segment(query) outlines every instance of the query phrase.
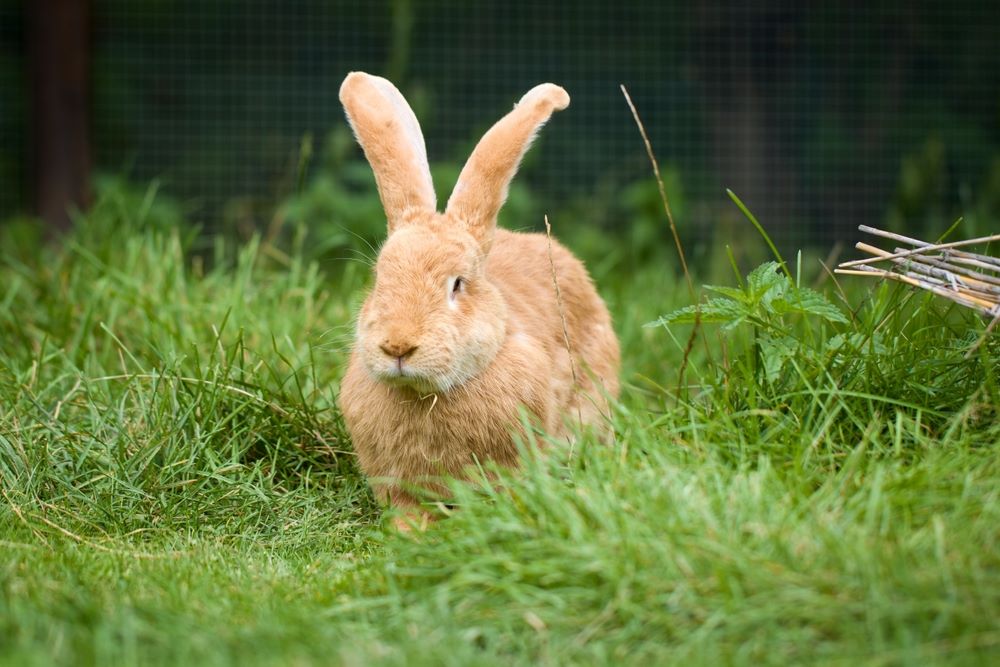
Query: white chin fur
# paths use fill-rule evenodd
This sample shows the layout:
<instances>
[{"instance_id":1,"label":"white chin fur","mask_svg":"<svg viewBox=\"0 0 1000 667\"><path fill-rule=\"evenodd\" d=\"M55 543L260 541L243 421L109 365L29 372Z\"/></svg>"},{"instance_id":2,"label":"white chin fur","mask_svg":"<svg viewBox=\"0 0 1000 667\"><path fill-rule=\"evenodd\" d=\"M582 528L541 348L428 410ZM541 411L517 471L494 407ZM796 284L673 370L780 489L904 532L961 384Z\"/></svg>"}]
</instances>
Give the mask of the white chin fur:
<instances>
[{"instance_id":1,"label":"white chin fur","mask_svg":"<svg viewBox=\"0 0 1000 667\"><path fill-rule=\"evenodd\" d=\"M376 375L376 379L385 384L396 387L404 387L412 389L419 392L428 393L435 393L445 391L435 383L428 381L428 379L423 377L408 375L382 374L384 375Z\"/></svg>"},{"instance_id":2,"label":"white chin fur","mask_svg":"<svg viewBox=\"0 0 1000 667\"><path fill-rule=\"evenodd\" d=\"M454 346L462 341L455 354L446 360L439 357L419 360L431 364L432 368L423 368L420 363L406 367L402 375L390 364L383 363L383 359L364 354L365 364L371 377L378 382L395 387L404 387L425 393L446 393L467 382L483 372L494 359L499 350L493 330L486 324L480 323L464 335L455 328L450 326L439 332ZM365 349L360 327L358 344Z\"/></svg>"},{"instance_id":3,"label":"white chin fur","mask_svg":"<svg viewBox=\"0 0 1000 667\"><path fill-rule=\"evenodd\" d=\"M444 372L437 372L430 374L426 374L409 369L402 375L395 371L382 368L372 368L369 364L368 369L373 379L381 383L395 387L407 388L424 393L447 393L472 378L476 373L464 373L459 369L451 368Z\"/></svg>"},{"instance_id":4,"label":"white chin fur","mask_svg":"<svg viewBox=\"0 0 1000 667\"><path fill-rule=\"evenodd\" d=\"M384 363L382 359L374 360L366 356L366 366L372 378L380 383L395 387L408 388L424 393L437 393L446 392L458 385L453 373L447 370L443 373L425 369L410 364L404 367L402 374L391 364Z\"/></svg>"}]
</instances>

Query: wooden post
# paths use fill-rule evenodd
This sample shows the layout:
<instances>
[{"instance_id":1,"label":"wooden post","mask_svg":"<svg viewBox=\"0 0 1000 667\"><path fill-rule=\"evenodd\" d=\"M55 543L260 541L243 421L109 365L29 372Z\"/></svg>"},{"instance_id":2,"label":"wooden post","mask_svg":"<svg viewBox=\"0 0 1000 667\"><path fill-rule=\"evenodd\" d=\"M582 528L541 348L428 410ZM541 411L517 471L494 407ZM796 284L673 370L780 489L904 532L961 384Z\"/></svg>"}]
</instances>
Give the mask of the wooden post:
<instances>
[{"instance_id":1,"label":"wooden post","mask_svg":"<svg viewBox=\"0 0 1000 667\"><path fill-rule=\"evenodd\" d=\"M68 212L72 207L85 207L89 202L89 186L91 162L90 143L90 34L91 0L33 0L26 3L29 71L32 102L30 119L33 198L36 212L46 223L51 233L65 231L70 223Z\"/></svg>"}]
</instances>

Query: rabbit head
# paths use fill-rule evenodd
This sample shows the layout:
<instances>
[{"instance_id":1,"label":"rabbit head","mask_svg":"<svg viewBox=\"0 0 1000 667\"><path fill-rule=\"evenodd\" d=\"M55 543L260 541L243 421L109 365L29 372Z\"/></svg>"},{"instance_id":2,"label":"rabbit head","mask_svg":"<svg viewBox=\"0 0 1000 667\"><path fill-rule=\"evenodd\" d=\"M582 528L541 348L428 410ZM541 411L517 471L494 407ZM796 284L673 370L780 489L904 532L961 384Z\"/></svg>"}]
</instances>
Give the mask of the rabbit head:
<instances>
[{"instance_id":1,"label":"rabbit head","mask_svg":"<svg viewBox=\"0 0 1000 667\"><path fill-rule=\"evenodd\" d=\"M356 348L369 372L377 381L425 392L448 391L480 373L495 357L506 337L507 307L498 289L483 272L496 229L496 217L507 195L509 184L534 136L553 112L567 107L570 98L561 87L544 83L529 91L512 110L482 137L463 169L444 213L438 213L422 132L412 110L398 90L386 79L357 72L349 74L340 88L340 98L356 136L372 168L387 219L388 235L376 261L374 286L358 317Z\"/></svg>"}]
</instances>

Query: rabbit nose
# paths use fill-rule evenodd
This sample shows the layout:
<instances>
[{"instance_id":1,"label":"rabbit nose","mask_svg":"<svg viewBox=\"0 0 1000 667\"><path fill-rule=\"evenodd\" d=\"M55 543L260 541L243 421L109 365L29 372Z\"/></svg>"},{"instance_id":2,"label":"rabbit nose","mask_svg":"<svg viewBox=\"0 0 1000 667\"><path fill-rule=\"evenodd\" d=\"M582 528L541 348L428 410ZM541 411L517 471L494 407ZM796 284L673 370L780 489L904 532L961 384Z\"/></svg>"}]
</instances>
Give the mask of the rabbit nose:
<instances>
[{"instance_id":1,"label":"rabbit nose","mask_svg":"<svg viewBox=\"0 0 1000 667\"><path fill-rule=\"evenodd\" d=\"M413 354L418 347L409 343L390 341L386 340L381 343L379 347L386 355L402 360Z\"/></svg>"}]
</instances>

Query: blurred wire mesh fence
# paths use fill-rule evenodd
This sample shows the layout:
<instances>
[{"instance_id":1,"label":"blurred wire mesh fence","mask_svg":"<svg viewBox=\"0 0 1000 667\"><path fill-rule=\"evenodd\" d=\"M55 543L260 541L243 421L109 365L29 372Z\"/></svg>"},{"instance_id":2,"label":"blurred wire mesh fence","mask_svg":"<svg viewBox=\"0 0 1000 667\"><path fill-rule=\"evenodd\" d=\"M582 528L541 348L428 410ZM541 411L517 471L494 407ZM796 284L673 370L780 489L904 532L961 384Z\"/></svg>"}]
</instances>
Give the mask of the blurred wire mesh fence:
<instances>
[{"instance_id":1,"label":"blurred wire mesh fence","mask_svg":"<svg viewBox=\"0 0 1000 667\"><path fill-rule=\"evenodd\" d=\"M736 214L724 191L734 189L784 246L827 245L850 236L859 223L905 225L915 234L945 227L955 215L1000 219L1000 2L642 2L472 3L455 0L372 0L362 3L315 0L92 0L93 152L96 169L143 181L157 178L202 223L234 218L261 225L284 198L319 171L332 153L357 150L339 138L346 129L336 92L345 72L359 68L392 78L411 100L424 127L431 162L460 164L481 132L533 84L550 79L563 85L574 99L569 110L554 119L525 167L524 181L544 202L545 211L587 212L608 228L624 227L658 206L641 142L618 87L628 85L664 169L681 226L690 234L709 234ZM0 219L29 207L26 133L31 122L24 62L23 2L0 0ZM312 158L304 162L302 148L311 146Z\"/></svg>"}]
</instances>

